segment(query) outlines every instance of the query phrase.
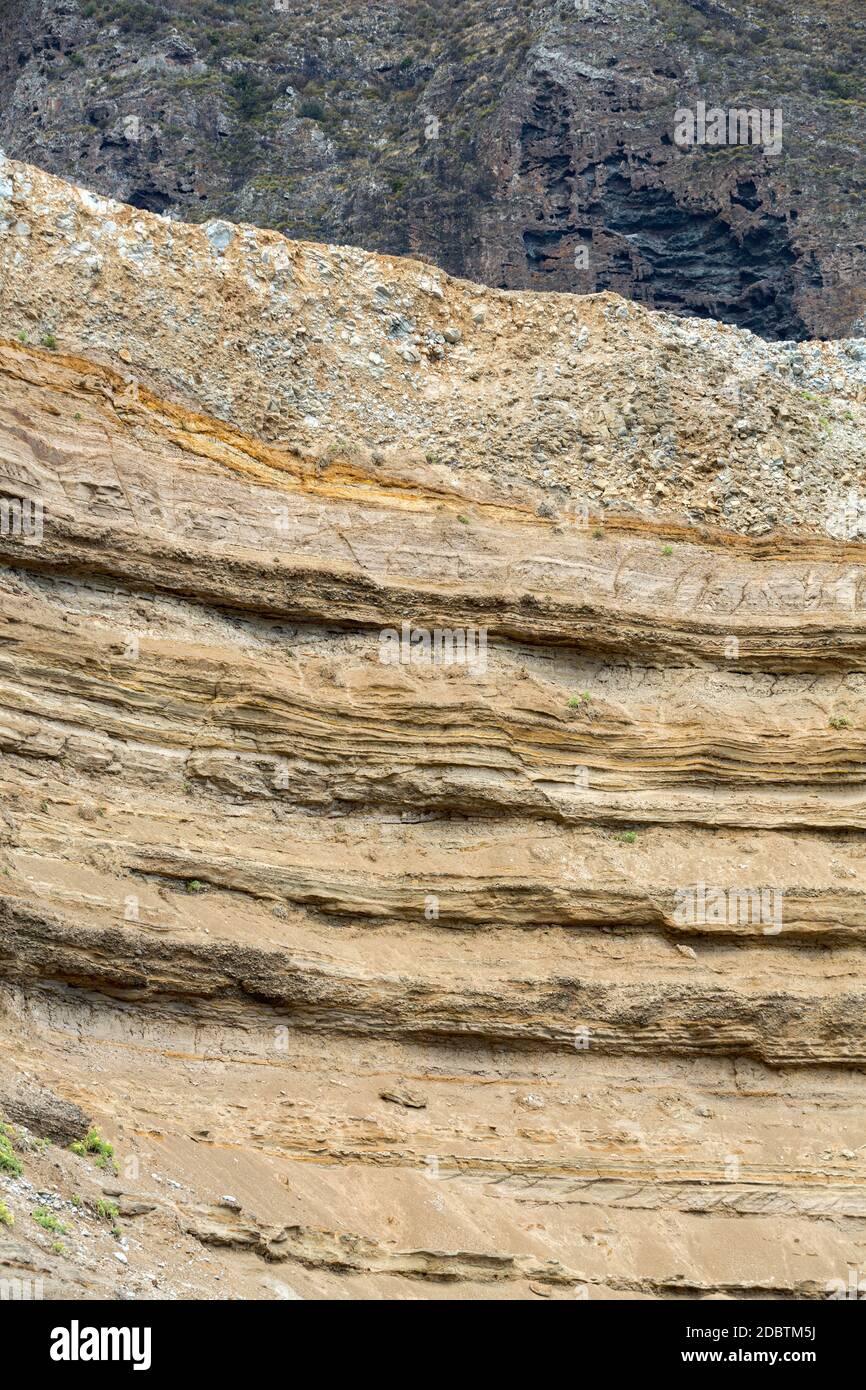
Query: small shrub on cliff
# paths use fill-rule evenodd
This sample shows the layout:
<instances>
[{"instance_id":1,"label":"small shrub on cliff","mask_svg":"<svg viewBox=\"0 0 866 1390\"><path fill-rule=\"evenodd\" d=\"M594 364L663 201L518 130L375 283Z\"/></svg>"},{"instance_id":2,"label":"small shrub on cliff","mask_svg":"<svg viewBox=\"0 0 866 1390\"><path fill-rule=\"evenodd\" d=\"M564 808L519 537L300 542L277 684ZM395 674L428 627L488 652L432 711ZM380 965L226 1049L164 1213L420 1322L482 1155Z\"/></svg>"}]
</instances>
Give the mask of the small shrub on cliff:
<instances>
[{"instance_id":1,"label":"small shrub on cliff","mask_svg":"<svg viewBox=\"0 0 866 1390\"><path fill-rule=\"evenodd\" d=\"M13 1176L20 1176L23 1171L23 1166L20 1160L13 1152L11 1139L8 1130L5 1125L0 1125L0 1171L8 1172Z\"/></svg>"},{"instance_id":2,"label":"small shrub on cliff","mask_svg":"<svg viewBox=\"0 0 866 1390\"><path fill-rule=\"evenodd\" d=\"M326 111L324 105L318 100L313 98L303 100L299 105L298 110L298 116L302 119L310 119L319 122L326 120Z\"/></svg>"},{"instance_id":3,"label":"small shrub on cliff","mask_svg":"<svg viewBox=\"0 0 866 1390\"><path fill-rule=\"evenodd\" d=\"M97 1127L92 1127L85 1136L84 1145L86 1152L93 1153L105 1157L112 1157L114 1152L113 1147L108 1141L103 1140Z\"/></svg>"},{"instance_id":4,"label":"small shrub on cliff","mask_svg":"<svg viewBox=\"0 0 866 1390\"><path fill-rule=\"evenodd\" d=\"M277 89L248 69L244 68L233 76L231 80L237 112L243 121L254 121L260 119L270 111L278 94Z\"/></svg>"},{"instance_id":5,"label":"small shrub on cliff","mask_svg":"<svg viewBox=\"0 0 866 1390\"><path fill-rule=\"evenodd\" d=\"M103 1140L97 1128L93 1127L88 1132L83 1141L74 1141L70 1146L70 1150L78 1156L85 1157L89 1154L93 1154L96 1166L118 1173L118 1166L114 1156L113 1146L110 1142Z\"/></svg>"},{"instance_id":6,"label":"small shrub on cliff","mask_svg":"<svg viewBox=\"0 0 866 1390\"><path fill-rule=\"evenodd\" d=\"M633 831L628 831L617 834L615 838L623 844L634 845L637 841L637 834Z\"/></svg>"},{"instance_id":7,"label":"small shrub on cliff","mask_svg":"<svg viewBox=\"0 0 866 1390\"><path fill-rule=\"evenodd\" d=\"M122 1233L118 1224L119 1210L118 1206L114 1203L105 1199L101 1198L96 1202L96 1212L98 1217L109 1222L111 1226L111 1234L118 1240Z\"/></svg>"},{"instance_id":8,"label":"small shrub on cliff","mask_svg":"<svg viewBox=\"0 0 866 1390\"><path fill-rule=\"evenodd\" d=\"M14 1218L8 1207L5 1203L0 1202L0 1225L4 1225L11 1228L14 1224Z\"/></svg>"},{"instance_id":9,"label":"small shrub on cliff","mask_svg":"<svg viewBox=\"0 0 866 1390\"><path fill-rule=\"evenodd\" d=\"M851 722L847 717L837 716L829 720L830 727L836 730L846 729L851 727Z\"/></svg>"},{"instance_id":10,"label":"small shrub on cliff","mask_svg":"<svg viewBox=\"0 0 866 1390\"><path fill-rule=\"evenodd\" d=\"M53 1212L42 1206L37 1206L32 1213L32 1217L37 1224L44 1229L57 1234L66 1235L70 1234L68 1230Z\"/></svg>"}]
</instances>

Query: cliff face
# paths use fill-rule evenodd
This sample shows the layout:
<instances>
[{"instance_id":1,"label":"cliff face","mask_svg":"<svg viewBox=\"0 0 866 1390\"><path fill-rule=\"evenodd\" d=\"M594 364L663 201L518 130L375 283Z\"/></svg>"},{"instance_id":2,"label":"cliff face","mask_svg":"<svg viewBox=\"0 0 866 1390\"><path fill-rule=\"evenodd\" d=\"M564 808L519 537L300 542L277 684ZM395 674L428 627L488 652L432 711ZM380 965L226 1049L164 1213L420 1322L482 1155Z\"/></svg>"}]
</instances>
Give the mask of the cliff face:
<instances>
[{"instance_id":1,"label":"cliff face","mask_svg":"<svg viewBox=\"0 0 866 1390\"><path fill-rule=\"evenodd\" d=\"M0 504L39 501L38 525L4 525L0 537L0 1101L23 1173L0 1172L0 1194L16 1224L0 1227L3 1277L43 1278L47 1296L669 1297L714 1294L823 1297L864 1259L864 907L866 903L863 508L857 501L866 388L863 342L774 347L741 330L654 313L616 298L502 292L450 279L421 264L217 222L195 228L110 203L8 159L0 165ZM117 1173L67 1149L94 1122L115 1147ZM59 1242L32 1219L37 1195L68 1229ZM100 1198L116 1207L117 1237L98 1218Z\"/></svg>"},{"instance_id":2,"label":"cliff face","mask_svg":"<svg viewBox=\"0 0 866 1390\"><path fill-rule=\"evenodd\" d=\"M787 1L565 0L555 4L450 0L443 4L281 0L150 3L145 0L1 0L0 13L0 147L136 206L196 222L217 216L248 220L298 236L429 258L447 271L495 286L581 292L612 290L653 307L722 319L773 338L833 337L862 329L866 272L863 197L864 19L838 0L806 0L792 9ZM710 105L782 112L782 151L740 146L681 149L674 140L674 112L701 99Z\"/></svg>"}]
</instances>

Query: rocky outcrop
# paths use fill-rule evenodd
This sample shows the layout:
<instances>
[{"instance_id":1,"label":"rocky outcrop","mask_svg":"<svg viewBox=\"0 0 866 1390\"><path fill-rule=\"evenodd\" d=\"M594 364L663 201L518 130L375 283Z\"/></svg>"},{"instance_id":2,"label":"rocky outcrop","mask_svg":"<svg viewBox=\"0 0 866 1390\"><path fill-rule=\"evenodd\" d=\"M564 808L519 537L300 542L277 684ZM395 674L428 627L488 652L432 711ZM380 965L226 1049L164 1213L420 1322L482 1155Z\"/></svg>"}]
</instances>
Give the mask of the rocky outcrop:
<instances>
[{"instance_id":1,"label":"rocky outcrop","mask_svg":"<svg viewBox=\"0 0 866 1390\"><path fill-rule=\"evenodd\" d=\"M0 1031L0 1107L23 1134L0 1184L15 1227L0 1230L1 1277L43 1279L48 1296L396 1298L824 1297L863 1260L866 855L863 753L866 656L861 480L866 347L861 341L771 346L743 330L654 313L607 294L582 298L484 289L408 262L220 222L194 228L103 200L9 160L0 167ZM68 1234L55 1240L30 1215L48 1200ZM107 1156L98 1139L60 1149L90 1124L115 1147Z\"/></svg>"},{"instance_id":2,"label":"rocky outcrop","mask_svg":"<svg viewBox=\"0 0 866 1390\"><path fill-rule=\"evenodd\" d=\"M731 0L694 4L678 0L545 0L449 4L279 0L200 4L127 3L123 0L18 0L0 8L0 147L142 209L188 220L243 219L320 241L340 240L380 252L427 256L447 271L500 287L585 292L612 290L652 307L732 322L777 340L840 336L863 329L866 261L862 197L863 20L838 3ZM702 101L711 108L781 112L781 150L768 155L761 144L681 148L675 141L675 112Z\"/></svg>"}]
</instances>

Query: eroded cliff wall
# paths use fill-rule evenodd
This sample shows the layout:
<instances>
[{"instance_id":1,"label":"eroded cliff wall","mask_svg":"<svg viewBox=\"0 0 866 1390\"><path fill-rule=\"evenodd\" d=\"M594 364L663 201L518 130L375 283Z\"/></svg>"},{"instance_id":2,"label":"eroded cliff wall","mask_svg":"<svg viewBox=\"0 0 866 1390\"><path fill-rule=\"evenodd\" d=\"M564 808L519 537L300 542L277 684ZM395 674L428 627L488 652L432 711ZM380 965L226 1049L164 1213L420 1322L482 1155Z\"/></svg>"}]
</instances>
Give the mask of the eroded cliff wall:
<instances>
[{"instance_id":1,"label":"eroded cliff wall","mask_svg":"<svg viewBox=\"0 0 866 1390\"><path fill-rule=\"evenodd\" d=\"M483 289L416 263L217 222L196 228L115 204L8 159L0 167L0 721L0 1100L23 1172L0 1174L13 1226L0 1225L3 1276L44 1279L47 1294L218 1297L822 1297L864 1259L864 674L863 342L772 346L739 329L654 313L607 294L585 298ZM107 1167L66 1147L93 1122L116 1149ZM32 1218L37 1200L68 1229L60 1240ZM116 1208L117 1234L98 1218L100 1199Z\"/></svg>"},{"instance_id":2,"label":"eroded cliff wall","mask_svg":"<svg viewBox=\"0 0 866 1390\"><path fill-rule=\"evenodd\" d=\"M427 256L447 271L497 286L586 293L610 289L653 307L721 319L777 339L841 336L862 329L866 275L863 156L865 19L842 0L688 0L562 0L558 3L480 0L393 4L378 0L171 0L3 0L0 11L0 148L142 208L196 221L219 216L275 227L294 237L347 241L374 251ZM782 113L781 149L768 156L762 147L678 148L674 111L697 102Z\"/></svg>"}]
</instances>

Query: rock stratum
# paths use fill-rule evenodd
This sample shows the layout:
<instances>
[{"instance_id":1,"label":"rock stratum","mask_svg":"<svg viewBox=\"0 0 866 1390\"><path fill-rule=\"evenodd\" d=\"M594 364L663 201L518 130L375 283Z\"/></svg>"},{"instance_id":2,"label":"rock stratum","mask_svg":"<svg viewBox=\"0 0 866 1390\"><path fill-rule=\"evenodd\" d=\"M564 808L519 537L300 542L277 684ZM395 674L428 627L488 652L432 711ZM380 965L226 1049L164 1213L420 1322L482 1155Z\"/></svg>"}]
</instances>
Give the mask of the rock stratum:
<instances>
[{"instance_id":1,"label":"rock stratum","mask_svg":"<svg viewBox=\"0 0 866 1390\"><path fill-rule=\"evenodd\" d=\"M219 221L192 227L98 197L27 165L0 161L0 1107L10 1138L0 1157L0 1279L43 1281L47 1298L825 1298L866 1261L866 842L863 444L866 343L767 343L738 328L654 312L618 298L494 290L452 279L426 265ZM94 1125L115 1151L72 1151Z\"/></svg>"}]
</instances>

